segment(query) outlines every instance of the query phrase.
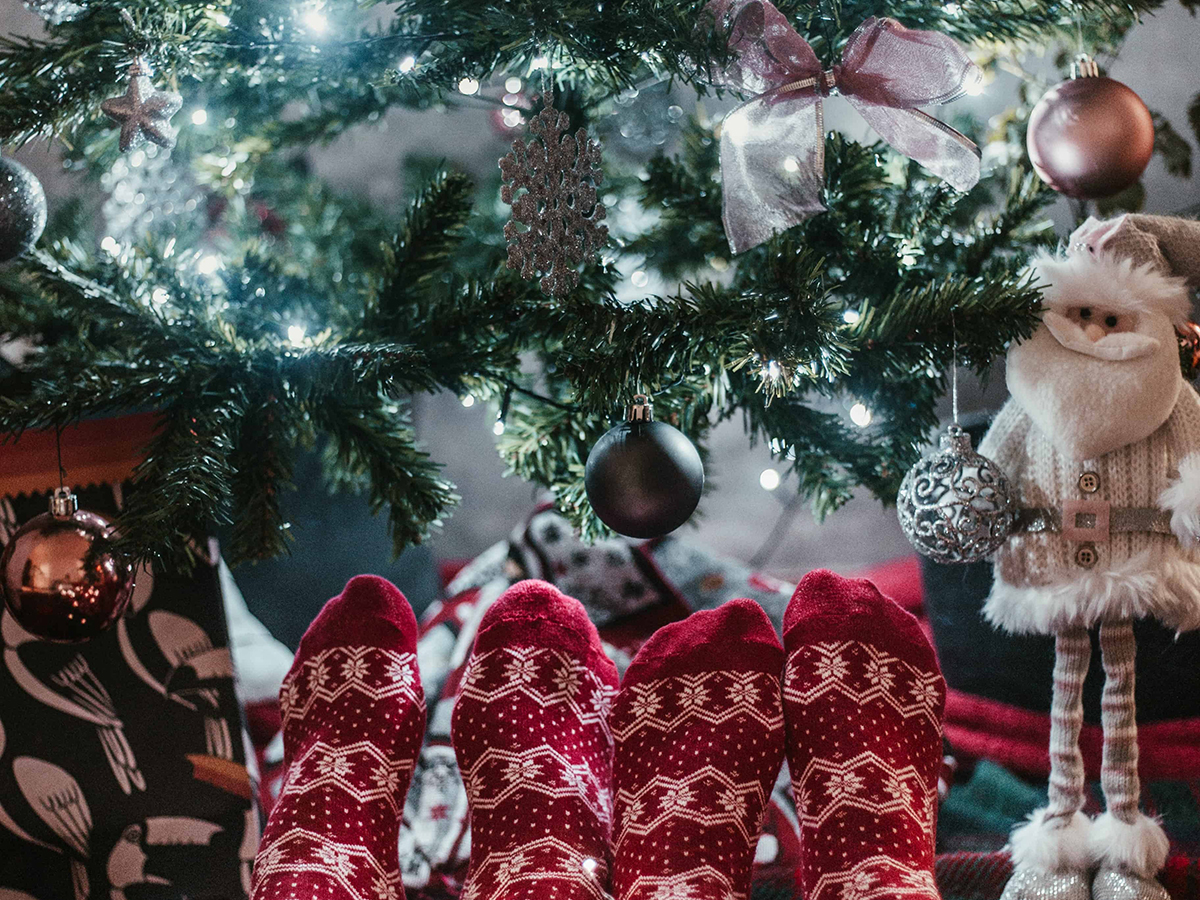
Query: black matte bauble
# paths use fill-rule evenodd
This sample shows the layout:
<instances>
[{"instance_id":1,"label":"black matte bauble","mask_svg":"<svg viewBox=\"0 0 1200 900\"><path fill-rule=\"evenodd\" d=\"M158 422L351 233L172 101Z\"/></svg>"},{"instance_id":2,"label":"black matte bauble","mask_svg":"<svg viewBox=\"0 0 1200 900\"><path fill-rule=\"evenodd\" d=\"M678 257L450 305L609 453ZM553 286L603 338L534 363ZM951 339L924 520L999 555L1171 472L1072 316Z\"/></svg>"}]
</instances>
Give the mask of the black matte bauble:
<instances>
[{"instance_id":1,"label":"black matte bauble","mask_svg":"<svg viewBox=\"0 0 1200 900\"><path fill-rule=\"evenodd\" d=\"M664 535L679 527L691 516L699 502L704 483L703 463L695 447L680 431L665 422L627 421L611 429L595 444L586 462L585 483L587 495L596 514L608 527L625 536L646 539Z\"/></svg>"}]
</instances>

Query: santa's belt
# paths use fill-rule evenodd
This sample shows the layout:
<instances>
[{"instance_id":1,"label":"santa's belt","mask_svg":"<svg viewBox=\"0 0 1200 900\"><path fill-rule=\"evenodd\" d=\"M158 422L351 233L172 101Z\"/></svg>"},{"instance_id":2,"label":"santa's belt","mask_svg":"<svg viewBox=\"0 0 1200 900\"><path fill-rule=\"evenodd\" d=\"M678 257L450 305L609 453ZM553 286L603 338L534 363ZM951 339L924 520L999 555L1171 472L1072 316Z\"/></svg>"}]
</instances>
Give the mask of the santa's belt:
<instances>
[{"instance_id":1,"label":"santa's belt","mask_svg":"<svg viewBox=\"0 0 1200 900\"><path fill-rule=\"evenodd\" d=\"M1036 533L1060 533L1070 541L1106 541L1111 533L1147 533L1172 534L1170 512L1156 507L1113 507L1104 500L1065 501L1062 509L1052 508L1022 508L1018 512L1014 531Z\"/></svg>"}]
</instances>

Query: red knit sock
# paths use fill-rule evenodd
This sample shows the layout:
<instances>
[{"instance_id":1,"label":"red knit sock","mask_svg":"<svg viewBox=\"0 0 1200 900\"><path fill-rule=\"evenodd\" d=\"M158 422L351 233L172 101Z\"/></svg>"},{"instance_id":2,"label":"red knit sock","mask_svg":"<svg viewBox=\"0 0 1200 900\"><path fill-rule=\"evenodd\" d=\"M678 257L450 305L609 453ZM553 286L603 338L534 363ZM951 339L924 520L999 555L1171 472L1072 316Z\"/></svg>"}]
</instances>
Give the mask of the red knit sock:
<instances>
[{"instance_id":1,"label":"red knit sock","mask_svg":"<svg viewBox=\"0 0 1200 900\"><path fill-rule=\"evenodd\" d=\"M617 684L616 669L603 653L600 640L582 605L545 582L529 580L513 585L484 615L453 713L452 739L468 796L471 824L470 860L463 900L603 900L610 867L609 844L612 796L612 738L606 721Z\"/></svg>"},{"instance_id":2,"label":"red knit sock","mask_svg":"<svg viewBox=\"0 0 1200 900\"><path fill-rule=\"evenodd\" d=\"M801 828L803 893L806 900L937 899L933 870L937 781L942 759L942 716L946 693L933 650L914 617L883 596L869 581L845 579L824 570L810 573L800 583L784 617L787 660L783 688L788 758Z\"/></svg>"},{"instance_id":3,"label":"red knit sock","mask_svg":"<svg viewBox=\"0 0 1200 900\"><path fill-rule=\"evenodd\" d=\"M417 624L405 597L385 579L361 575L349 581L341 595L329 601L306 632L281 691L286 776L283 789L266 826L253 871L253 900L395 900L404 896L398 862L399 824L415 761L423 739L426 713L415 656Z\"/></svg>"},{"instance_id":4,"label":"red knit sock","mask_svg":"<svg viewBox=\"0 0 1200 900\"><path fill-rule=\"evenodd\" d=\"M748 897L752 866L766 804L783 761L784 737L779 681L784 652L765 612L752 600L738 599L660 629L641 649L626 674L612 714L616 746L614 777L616 791L613 889L616 900L727 900Z\"/></svg>"}]
</instances>

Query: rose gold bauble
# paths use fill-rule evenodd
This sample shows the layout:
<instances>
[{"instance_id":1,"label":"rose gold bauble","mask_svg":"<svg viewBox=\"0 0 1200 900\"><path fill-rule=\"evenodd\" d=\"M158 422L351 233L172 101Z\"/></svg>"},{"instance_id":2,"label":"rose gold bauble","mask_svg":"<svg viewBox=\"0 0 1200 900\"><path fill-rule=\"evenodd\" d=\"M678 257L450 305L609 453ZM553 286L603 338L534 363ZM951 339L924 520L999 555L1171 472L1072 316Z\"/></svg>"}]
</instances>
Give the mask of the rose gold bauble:
<instances>
[{"instance_id":1,"label":"rose gold bauble","mask_svg":"<svg viewBox=\"0 0 1200 900\"><path fill-rule=\"evenodd\" d=\"M108 628L121 616L133 593L134 582L130 568L108 553L94 552L94 542L110 534L110 522L95 513L78 510L70 491L56 491L51 501L52 511L36 516L15 532L9 541L0 562L0 584L8 611L24 629L40 639L62 643L86 642Z\"/></svg>"},{"instance_id":2,"label":"rose gold bauble","mask_svg":"<svg viewBox=\"0 0 1200 900\"><path fill-rule=\"evenodd\" d=\"M1154 145L1154 128L1150 112L1138 95L1124 84L1103 76L1084 76L1063 82L1050 90L1039 100L1031 115L1027 136L1028 151L1035 170L1041 179L1056 191L1077 199L1097 199L1115 195L1138 180L1150 160Z\"/></svg>"}]
</instances>

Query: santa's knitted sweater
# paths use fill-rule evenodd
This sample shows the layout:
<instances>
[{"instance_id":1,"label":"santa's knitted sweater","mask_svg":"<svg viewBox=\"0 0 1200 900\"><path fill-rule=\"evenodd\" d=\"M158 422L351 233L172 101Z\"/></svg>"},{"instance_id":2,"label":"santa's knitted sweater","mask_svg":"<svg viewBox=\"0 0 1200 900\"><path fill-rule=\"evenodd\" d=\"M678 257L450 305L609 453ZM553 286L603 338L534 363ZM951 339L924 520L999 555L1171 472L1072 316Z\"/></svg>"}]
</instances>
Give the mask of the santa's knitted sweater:
<instances>
[{"instance_id":1,"label":"santa's knitted sweater","mask_svg":"<svg viewBox=\"0 0 1200 900\"><path fill-rule=\"evenodd\" d=\"M983 613L993 624L1015 633L1052 633L1074 625L1090 626L1104 619L1152 616L1182 632L1200 627L1200 551L1182 545L1176 535L1142 531L1111 533L1106 540L1072 541L1059 532L1015 532L995 555L995 581ZM1200 397L1190 385L1184 385L1170 418L1149 437L1090 460L1065 458L1013 398L1003 407L978 450L996 462L1007 475L1019 507L1061 510L1066 500L1106 501L1113 508L1178 508L1174 527L1200 509Z\"/></svg>"}]
</instances>

